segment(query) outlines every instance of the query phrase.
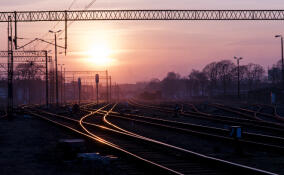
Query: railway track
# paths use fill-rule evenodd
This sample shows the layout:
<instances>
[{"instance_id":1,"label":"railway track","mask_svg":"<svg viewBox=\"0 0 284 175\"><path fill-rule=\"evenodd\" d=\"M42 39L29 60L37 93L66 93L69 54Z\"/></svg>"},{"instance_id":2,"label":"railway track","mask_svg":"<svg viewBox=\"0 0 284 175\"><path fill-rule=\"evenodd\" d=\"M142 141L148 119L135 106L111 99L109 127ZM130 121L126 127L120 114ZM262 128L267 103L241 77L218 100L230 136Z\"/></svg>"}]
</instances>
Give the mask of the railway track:
<instances>
[{"instance_id":1,"label":"railway track","mask_svg":"<svg viewBox=\"0 0 284 175\"><path fill-rule=\"evenodd\" d=\"M223 105L221 104L219 104L215 103L217 104L210 104L210 106L211 106L218 109L231 113L237 114L238 116L246 119L258 121L263 121L260 119L256 116L257 112L258 111L252 111L241 108L232 107Z\"/></svg>"},{"instance_id":2,"label":"railway track","mask_svg":"<svg viewBox=\"0 0 284 175\"><path fill-rule=\"evenodd\" d=\"M3 114L5 115L0 116L0 119L7 117L7 114Z\"/></svg>"},{"instance_id":3,"label":"railway track","mask_svg":"<svg viewBox=\"0 0 284 175\"><path fill-rule=\"evenodd\" d=\"M3 118L7 117L7 112L3 110L1 111L0 112L0 119Z\"/></svg>"},{"instance_id":4,"label":"railway track","mask_svg":"<svg viewBox=\"0 0 284 175\"><path fill-rule=\"evenodd\" d=\"M103 118L104 122L113 127L116 129L120 130L127 133L141 137L141 136L136 134L136 133L131 132L121 128L119 126L115 125L108 120L107 119L108 116L113 116L112 114L114 113L119 114L119 113L111 111L112 112L103 111L106 113L100 113L105 116ZM145 138L148 139L150 138ZM151 138L150 140L152 140Z\"/></svg>"},{"instance_id":5,"label":"railway track","mask_svg":"<svg viewBox=\"0 0 284 175\"><path fill-rule=\"evenodd\" d=\"M200 112L190 112L186 111L181 113L182 116L187 117L205 120L205 121L209 121L221 123L234 126L236 125L245 127L249 129L254 128L254 130L258 130L254 133L258 134L258 131L265 131L266 134L269 135L275 136L282 137L284 132L284 128L280 125L276 125L274 124L270 126L270 125L265 122L247 119L242 119L231 117L216 115ZM133 100L129 100L128 103L133 106L148 109L152 109L165 113L172 113L175 111L169 108L163 108L155 106L149 105L141 104Z\"/></svg>"},{"instance_id":6,"label":"railway track","mask_svg":"<svg viewBox=\"0 0 284 175\"><path fill-rule=\"evenodd\" d=\"M272 111L268 112L262 112L263 110L263 105L257 105L257 106L256 110L251 110L238 107L233 107L227 106L220 104L213 104L213 106L226 111L238 114L242 116L260 121L266 123L271 126L275 126L276 125L284 127L284 121L280 116L276 114L276 110L274 106L271 106L265 105L266 108L271 108L270 110Z\"/></svg>"},{"instance_id":7,"label":"railway track","mask_svg":"<svg viewBox=\"0 0 284 175\"><path fill-rule=\"evenodd\" d=\"M144 116L132 114L123 113L119 112L112 112L107 115L113 118L113 117L118 119L131 121L148 125L165 128L172 130L175 132L179 132L201 136L207 138L213 138L217 140L221 140L223 142L235 143L235 139L229 136L229 130L214 127L210 127L199 125L188 123L162 119ZM258 149L262 148L263 149L284 153L284 138L260 134L256 134L245 132L243 132L243 138L238 141L245 146L250 146ZM106 114L106 110L99 113L102 114Z\"/></svg>"},{"instance_id":8,"label":"railway track","mask_svg":"<svg viewBox=\"0 0 284 175\"><path fill-rule=\"evenodd\" d=\"M273 116L276 120L281 122L284 123L284 118L278 114L277 109L278 108L274 105L259 105L260 109L260 111L264 109L265 108L270 108L272 111L268 113L269 117L270 116L272 115L269 115L270 114L272 113ZM263 113L265 113L264 110Z\"/></svg>"},{"instance_id":9,"label":"railway track","mask_svg":"<svg viewBox=\"0 0 284 175\"><path fill-rule=\"evenodd\" d=\"M106 140L95 135L91 135L85 132L85 131L80 125L80 120L65 116L51 113L43 110L36 110L29 108L25 108L24 110L30 114L57 125L69 130L70 130L77 134L81 136L83 136L107 147L107 149L112 149L115 153L119 152L119 155L122 155L134 160L140 163L142 163L142 167L144 166L151 169L154 172L161 174L180 174L177 172L173 172L165 167L161 167L161 166L129 152L110 142L106 141ZM94 123L83 122L83 123L91 126L96 128L100 130L113 130L111 129L100 125L92 124ZM131 174L142 174L140 173L136 173L131 172ZM109 105L106 105L101 108L97 110L99 110ZM92 112L91 115L93 115L97 112ZM125 167L128 165L122 165Z\"/></svg>"},{"instance_id":10,"label":"railway track","mask_svg":"<svg viewBox=\"0 0 284 175\"><path fill-rule=\"evenodd\" d=\"M32 111L29 108L29 112L34 115L42 118L81 134L116 150L124 153L124 154L133 158L140 163L149 165L147 166L152 168L156 171L163 172L167 174L237 174L241 173L248 174L273 174L273 173L238 164L207 156L184 149L148 138L126 131L121 130L117 128L115 129L102 125L94 122L90 123L92 119L96 113L100 112L104 108L101 108L84 116L79 120L64 116L55 115L42 111ZM102 118L104 120L111 112L113 109L109 109Z\"/></svg>"}]
</instances>

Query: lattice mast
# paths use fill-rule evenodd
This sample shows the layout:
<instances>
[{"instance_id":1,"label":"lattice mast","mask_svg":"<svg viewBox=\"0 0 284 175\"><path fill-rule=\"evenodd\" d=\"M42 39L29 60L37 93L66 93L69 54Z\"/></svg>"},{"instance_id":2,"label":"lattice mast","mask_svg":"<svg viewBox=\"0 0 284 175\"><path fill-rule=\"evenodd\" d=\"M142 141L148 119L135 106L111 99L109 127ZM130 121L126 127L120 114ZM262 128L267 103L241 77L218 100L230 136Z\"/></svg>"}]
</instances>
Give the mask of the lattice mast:
<instances>
[{"instance_id":1,"label":"lattice mast","mask_svg":"<svg viewBox=\"0 0 284 175\"><path fill-rule=\"evenodd\" d=\"M13 41L12 24L12 20L11 16L9 16L8 25L8 97L7 112L9 117L11 117L13 114L13 60Z\"/></svg>"}]
</instances>

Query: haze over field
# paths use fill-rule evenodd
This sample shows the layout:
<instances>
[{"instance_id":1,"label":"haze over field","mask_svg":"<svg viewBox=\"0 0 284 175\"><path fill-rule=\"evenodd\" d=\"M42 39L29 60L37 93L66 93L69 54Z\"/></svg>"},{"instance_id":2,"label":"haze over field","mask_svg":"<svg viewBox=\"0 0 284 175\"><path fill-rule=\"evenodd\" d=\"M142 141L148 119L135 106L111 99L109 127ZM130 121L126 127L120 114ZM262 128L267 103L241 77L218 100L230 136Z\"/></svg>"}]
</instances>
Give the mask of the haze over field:
<instances>
[{"instance_id":1,"label":"haze over field","mask_svg":"<svg viewBox=\"0 0 284 175\"><path fill-rule=\"evenodd\" d=\"M247 64L251 62L260 64L266 68L277 62L280 58L280 40L274 38L274 34L284 34L283 26L282 22L255 21L141 21L95 21L90 22L76 22L69 27L68 40L69 52L67 56L59 55L59 63L63 63L71 70L96 70L109 69L114 79L120 83L131 83L139 81L145 81L155 78L163 78L170 71L174 71L186 77L192 69L201 69L210 62L225 59L233 59L234 56L242 56L244 59L241 64ZM163 0L119 0L99 0L89 9L280 9L284 4L282 0L237 0L181 0L177 1ZM0 1L0 11L28 10L63 10L68 9L73 0L64 0L60 1L50 0L41 1L35 0L9 0L11 1ZM26 39L19 40L20 46L37 37L52 41L54 35L46 33L57 23L49 22L42 22L38 23L20 23L18 28L19 37ZM7 36L7 24L0 24L0 31L3 35L0 39L1 45L1 50L6 50ZM92 0L80 0L73 5L71 9L83 9ZM46 49L51 50L54 48L41 43L37 43L26 49ZM63 21L56 26L54 30L64 29ZM63 40L59 40L59 44L64 45Z\"/></svg>"}]
</instances>

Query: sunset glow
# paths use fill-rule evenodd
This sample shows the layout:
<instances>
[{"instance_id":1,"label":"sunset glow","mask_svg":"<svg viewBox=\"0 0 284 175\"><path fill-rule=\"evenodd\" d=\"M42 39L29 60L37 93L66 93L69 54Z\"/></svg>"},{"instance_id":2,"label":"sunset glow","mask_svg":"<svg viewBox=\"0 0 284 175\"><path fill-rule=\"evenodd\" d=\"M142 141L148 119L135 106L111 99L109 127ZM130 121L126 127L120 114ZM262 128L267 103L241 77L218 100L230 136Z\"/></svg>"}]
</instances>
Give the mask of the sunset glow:
<instances>
[{"instance_id":1,"label":"sunset glow","mask_svg":"<svg viewBox=\"0 0 284 175\"><path fill-rule=\"evenodd\" d=\"M95 65L96 66L108 66L112 63L112 59L110 58L111 54L111 49L109 48L105 45L95 45L91 50L87 51L87 57L88 57L86 61L88 62L86 63L91 63Z\"/></svg>"},{"instance_id":2,"label":"sunset glow","mask_svg":"<svg viewBox=\"0 0 284 175\"><path fill-rule=\"evenodd\" d=\"M284 126L284 0L98 0L0 0L0 126L0 137L6 143L0 144L1 156L0 163L1 175L22 174L85 174L173 174L283 174Z\"/></svg>"},{"instance_id":3,"label":"sunset glow","mask_svg":"<svg viewBox=\"0 0 284 175\"><path fill-rule=\"evenodd\" d=\"M170 71L174 71L178 73L183 77L188 77L192 69L202 70L207 64L215 61L227 59L232 60L234 56L241 56L245 58L241 64L258 63L266 68L273 66L281 57L279 46L280 40L273 37L277 34L283 35L282 24L276 21L202 21L141 21L131 20L127 21L105 20L101 20L93 21L85 20L81 21L68 22L68 27L67 54L62 54L58 56L59 62L68 66L68 70L103 70L109 67L111 74L115 75L117 83L134 83L142 81L149 81L153 78L163 79L166 74ZM211 9L215 10L226 9L279 9L284 2L279 0L263 1L265 0L254 0L250 1L240 0L236 1L230 0L206 0L202 1L190 0L173 1L165 0L156 0L152 1L146 0L139 0L135 1L125 0L116 1L112 0L105 1L101 0L97 0L89 10L139 9ZM47 32L51 30L57 31L62 29L62 34L58 38L58 44L65 47L64 32L64 21L58 23L54 22L45 22L19 23L18 29L18 38L24 38L17 41L19 46L22 46L35 38L40 38L53 43L54 41L54 34ZM72 4L73 0L64 0L60 1L50 0L45 1L27 0L13 0L9 1L1 1L0 9L3 11L36 10L58 10L67 9ZM52 50L50 54L54 59L54 46L41 42L34 42L24 48L27 50ZM69 10L80 10L85 8L89 4L91 0L81 0L74 3ZM3 50L7 50L7 35L0 38ZM7 24L2 22L0 32L6 35L7 31ZM59 48L57 52L64 52L64 49Z\"/></svg>"}]
</instances>

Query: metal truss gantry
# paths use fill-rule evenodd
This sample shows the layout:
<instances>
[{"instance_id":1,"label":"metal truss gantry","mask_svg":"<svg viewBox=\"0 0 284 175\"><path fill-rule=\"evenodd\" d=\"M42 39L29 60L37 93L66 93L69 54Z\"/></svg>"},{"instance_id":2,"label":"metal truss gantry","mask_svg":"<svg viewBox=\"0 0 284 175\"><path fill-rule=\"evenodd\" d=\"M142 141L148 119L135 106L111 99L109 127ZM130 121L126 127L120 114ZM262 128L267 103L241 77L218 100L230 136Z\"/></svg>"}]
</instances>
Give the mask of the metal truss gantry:
<instances>
[{"instance_id":1,"label":"metal truss gantry","mask_svg":"<svg viewBox=\"0 0 284 175\"><path fill-rule=\"evenodd\" d=\"M77 10L75 11L26 11L4 12L0 12L0 22L8 22L10 15L13 22L25 22L48 21L69 21L102 20L284 20L284 10Z\"/></svg>"},{"instance_id":2,"label":"metal truss gantry","mask_svg":"<svg viewBox=\"0 0 284 175\"><path fill-rule=\"evenodd\" d=\"M7 54L8 62L7 60L8 66L8 100L7 109L7 113L9 117L12 117L13 113L13 103L14 105L13 99L14 101L13 94L13 69L14 65L13 50L13 38L12 23L12 19L10 15L8 18L8 49Z\"/></svg>"},{"instance_id":3,"label":"metal truss gantry","mask_svg":"<svg viewBox=\"0 0 284 175\"><path fill-rule=\"evenodd\" d=\"M96 74L99 74L100 79L105 79L106 81L106 89L107 101L108 103L110 101L110 97L111 93L109 92L111 88L109 85L109 84L111 80L111 76L109 76L109 74L107 70L103 71L66 71L66 74L68 78L73 78L73 81L75 81L75 78L82 78L84 79L91 80L95 81L95 78Z\"/></svg>"},{"instance_id":4,"label":"metal truss gantry","mask_svg":"<svg viewBox=\"0 0 284 175\"><path fill-rule=\"evenodd\" d=\"M25 63L32 62L43 63L45 64L45 68L46 88L46 105L48 105L49 104L48 99L48 62L52 62L52 58L48 55L47 51L13 51L12 48L12 44L10 39L11 37L8 38L9 46L8 51L0 51L0 58L7 58L8 56L8 64L2 63L0 67L5 68L7 64L8 77L8 102L7 111L10 116L13 112L13 76L14 72L13 71L14 67L14 63ZM8 31L11 32L11 30Z\"/></svg>"},{"instance_id":5,"label":"metal truss gantry","mask_svg":"<svg viewBox=\"0 0 284 175\"><path fill-rule=\"evenodd\" d=\"M67 21L82 21L105 20L284 20L284 10L76 10L74 11L66 10L64 11L24 11L4 12L0 12L0 22L14 22L15 25L14 34L15 35L14 40L15 47L17 50L17 22L29 22L52 21L65 21L65 53L66 55L67 43Z\"/></svg>"},{"instance_id":6,"label":"metal truss gantry","mask_svg":"<svg viewBox=\"0 0 284 175\"><path fill-rule=\"evenodd\" d=\"M13 58L14 63L19 63L34 62L41 63L50 62L52 61L52 57L50 56L46 56L46 51L13 51L13 55L14 59ZM8 58L8 52L6 51L0 51L0 57ZM46 59L47 57L47 61Z\"/></svg>"},{"instance_id":7,"label":"metal truss gantry","mask_svg":"<svg viewBox=\"0 0 284 175\"><path fill-rule=\"evenodd\" d=\"M93 77L97 74L103 75L107 75L107 71L66 71L65 70L66 74L80 76L84 76L88 75L89 76L93 76Z\"/></svg>"}]
</instances>

